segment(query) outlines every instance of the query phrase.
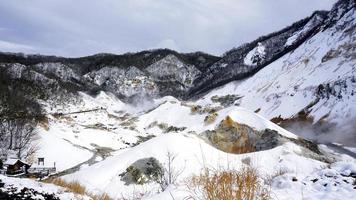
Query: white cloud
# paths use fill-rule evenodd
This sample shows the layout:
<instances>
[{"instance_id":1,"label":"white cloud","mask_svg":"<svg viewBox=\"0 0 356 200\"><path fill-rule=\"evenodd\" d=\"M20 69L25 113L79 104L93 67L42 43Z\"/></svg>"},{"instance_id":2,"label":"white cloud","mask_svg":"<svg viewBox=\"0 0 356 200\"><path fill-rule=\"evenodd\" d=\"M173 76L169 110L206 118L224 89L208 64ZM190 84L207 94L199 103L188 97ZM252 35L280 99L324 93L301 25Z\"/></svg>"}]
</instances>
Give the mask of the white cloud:
<instances>
[{"instance_id":1,"label":"white cloud","mask_svg":"<svg viewBox=\"0 0 356 200\"><path fill-rule=\"evenodd\" d=\"M165 39L161 41L153 48L166 48L178 51L180 50L176 42L172 39Z\"/></svg>"},{"instance_id":2,"label":"white cloud","mask_svg":"<svg viewBox=\"0 0 356 200\"><path fill-rule=\"evenodd\" d=\"M32 47L27 45L21 44L5 41L0 40L0 50L4 52L30 52L34 50L36 50Z\"/></svg>"},{"instance_id":3,"label":"white cloud","mask_svg":"<svg viewBox=\"0 0 356 200\"><path fill-rule=\"evenodd\" d=\"M69 56L80 56L102 52L123 53L129 51L137 51L158 46L174 48L184 52L196 51L200 50L215 54L220 54L243 43L247 42L267 33L275 31L309 15L315 10L324 9L329 9L335 0L188 0L78 0L74 1L68 0L33 0L29 1L15 0L8 1L0 0L0 25L8 30L0 32L2 40L28 44L34 47L33 53L42 53Z\"/></svg>"}]
</instances>

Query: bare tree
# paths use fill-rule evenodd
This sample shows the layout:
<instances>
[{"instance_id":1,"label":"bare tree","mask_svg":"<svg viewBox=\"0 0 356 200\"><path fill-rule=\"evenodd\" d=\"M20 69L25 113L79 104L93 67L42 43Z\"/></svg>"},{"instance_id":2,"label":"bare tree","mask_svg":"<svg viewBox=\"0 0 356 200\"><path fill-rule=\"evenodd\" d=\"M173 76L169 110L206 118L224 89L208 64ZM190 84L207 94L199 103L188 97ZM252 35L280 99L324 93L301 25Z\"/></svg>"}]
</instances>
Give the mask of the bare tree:
<instances>
[{"instance_id":1,"label":"bare tree","mask_svg":"<svg viewBox=\"0 0 356 200\"><path fill-rule=\"evenodd\" d=\"M169 185L176 184L178 178L183 172L185 167L178 169L174 166L174 163L177 157L177 155L172 153L173 152L168 151L166 155L166 163L164 163L163 170L163 171L159 179L159 183L162 190L162 191L166 190Z\"/></svg>"},{"instance_id":2,"label":"bare tree","mask_svg":"<svg viewBox=\"0 0 356 200\"><path fill-rule=\"evenodd\" d=\"M15 152L16 156L19 158L24 159L33 154L36 150L35 146L33 146L33 142L36 138L36 132L34 131L35 123L31 121L27 121L23 119L15 119L13 120L2 120L0 123L0 149L2 154L5 155L11 151Z\"/></svg>"}]
</instances>

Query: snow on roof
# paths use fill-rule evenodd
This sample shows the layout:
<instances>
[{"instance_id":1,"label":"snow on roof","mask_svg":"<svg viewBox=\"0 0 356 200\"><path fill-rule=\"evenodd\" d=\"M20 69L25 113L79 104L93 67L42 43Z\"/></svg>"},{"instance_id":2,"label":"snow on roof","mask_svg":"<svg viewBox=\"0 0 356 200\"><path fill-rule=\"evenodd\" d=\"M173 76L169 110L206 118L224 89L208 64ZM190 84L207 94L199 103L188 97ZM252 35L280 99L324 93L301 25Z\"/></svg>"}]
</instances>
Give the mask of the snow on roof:
<instances>
[{"instance_id":1,"label":"snow on roof","mask_svg":"<svg viewBox=\"0 0 356 200\"><path fill-rule=\"evenodd\" d=\"M19 161L27 165L29 165L29 164L21 160L14 158L9 158L11 159L7 159L4 163L4 165L13 165L18 161Z\"/></svg>"},{"instance_id":2,"label":"snow on roof","mask_svg":"<svg viewBox=\"0 0 356 200\"><path fill-rule=\"evenodd\" d=\"M8 159L3 163L6 165L11 165L15 164L18 160L19 159Z\"/></svg>"}]
</instances>

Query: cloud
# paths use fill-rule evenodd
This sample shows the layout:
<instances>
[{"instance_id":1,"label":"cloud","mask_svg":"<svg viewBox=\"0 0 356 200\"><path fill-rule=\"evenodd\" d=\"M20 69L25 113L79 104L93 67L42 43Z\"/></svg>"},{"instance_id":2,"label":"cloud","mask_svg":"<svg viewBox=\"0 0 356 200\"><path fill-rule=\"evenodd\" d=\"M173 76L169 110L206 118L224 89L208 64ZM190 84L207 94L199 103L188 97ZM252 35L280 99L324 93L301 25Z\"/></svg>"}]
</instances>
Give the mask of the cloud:
<instances>
[{"instance_id":1,"label":"cloud","mask_svg":"<svg viewBox=\"0 0 356 200\"><path fill-rule=\"evenodd\" d=\"M65 56L82 56L101 52L122 53L129 51L137 51L158 46L176 48L181 52L202 51L218 55L241 44L252 40L264 34L275 31L309 15L315 10L324 9L329 9L336 0L208 0L80 0L73 1L67 0L33 0L29 1L15 0L8 1L0 0L0 24L4 30L0 32L0 38L5 41L11 41L15 43L24 44L34 47L33 53L55 54Z\"/></svg>"},{"instance_id":2,"label":"cloud","mask_svg":"<svg viewBox=\"0 0 356 200\"><path fill-rule=\"evenodd\" d=\"M178 46L176 42L172 39L165 39L161 41L153 48L166 48L174 50L179 51L180 48Z\"/></svg>"},{"instance_id":3,"label":"cloud","mask_svg":"<svg viewBox=\"0 0 356 200\"><path fill-rule=\"evenodd\" d=\"M0 40L0 47L1 51L8 52L33 52L31 51L36 50L32 47L27 45L15 43Z\"/></svg>"}]
</instances>

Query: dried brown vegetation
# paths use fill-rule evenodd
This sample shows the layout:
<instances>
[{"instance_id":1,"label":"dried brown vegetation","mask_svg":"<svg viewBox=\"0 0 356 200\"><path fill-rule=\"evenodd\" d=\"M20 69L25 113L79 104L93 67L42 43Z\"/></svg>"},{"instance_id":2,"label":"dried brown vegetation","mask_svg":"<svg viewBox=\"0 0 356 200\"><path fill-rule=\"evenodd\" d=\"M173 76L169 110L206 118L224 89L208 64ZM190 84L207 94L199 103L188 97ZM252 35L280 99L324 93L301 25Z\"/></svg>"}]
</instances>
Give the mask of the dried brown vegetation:
<instances>
[{"instance_id":1,"label":"dried brown vegetation","mask_svg":"<svg viewBox=\"0 0 356 200\"><path fill-rule=\"evenodd\" d=\"M194 199L219 200L271 200L270 192L269 188L264 185L259 176L256 169L250 167L246 167L239 171L237 170L213 170L205 169L203 173L198 176L194 176L190 181L189 185L190 189L198 193L200 197L191 197Z\"/></svg>"},{"instance_id":2,"label":"dried brown vegetation","mask_svg":"<svg viewBox=\"0 0 356 200\"><path fill-rule=\"evenodd\" d=\"M80 184L80 183L76 181L70 182L68 182L64 180L59 178L54 178L56 179L46 180L47 183L51 183L64 188L68 189L68 191L78 194L85 195L86 193L86 188Z\"/></svg>"},{"instance_id":3,"label":"dried brown vegetation","mask_svg":"<svg viewBox=\"0 0 356 200\"><path fill-rule=\"evenodd\" d=\"M44 182L49 183L51 183L64 188L71 192L76 194L85 195L89 196L92 200L112 200L112 199L109 195L105 193L97 195L98 194L93 194L87 191L87 189L77 181L75 181L69 182L59 178L54 178L56 179L49 179Z\"/></svg>"}]
</instances>

